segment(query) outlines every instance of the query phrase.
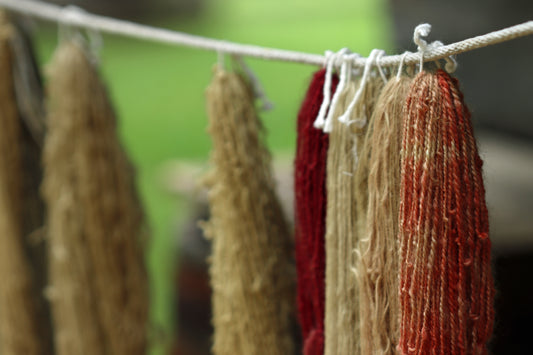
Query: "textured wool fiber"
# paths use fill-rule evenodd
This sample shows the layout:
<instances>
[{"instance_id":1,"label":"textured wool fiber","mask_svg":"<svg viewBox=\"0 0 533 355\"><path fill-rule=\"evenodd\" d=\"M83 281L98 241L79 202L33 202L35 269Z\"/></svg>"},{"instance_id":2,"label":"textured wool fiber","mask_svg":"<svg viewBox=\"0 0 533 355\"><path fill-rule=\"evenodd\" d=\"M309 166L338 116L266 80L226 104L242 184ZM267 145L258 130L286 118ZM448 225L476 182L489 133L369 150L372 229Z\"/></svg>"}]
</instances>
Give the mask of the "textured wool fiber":
<instances>
[{"instance_id":1,"label":"textured wool fiber","mask_svg":"<svg viewBox=\"0 0 533 355\"><path fill-rule=\"evenodd\" d=\"M358 213L360 203L367 204L357 199L356 172L359 168L357 158L364 142L366 127L354 123L349 126L339 122L337 118L344 113L356 91L357 83L350 81L339 98L334 116L333 127L330 137L327 159L327 178L326 247L326 300L325 323L325 355L350 354L360 354L359 327L359 300L355 270L357 253L355 249L358 243L360 217ZM361 99L353 110L351 120L360 119L369 120L382 82L372 75L363 92Z\"/></svg>"},{"instance_id":2,"label":"textured wool fiber","mask_svg":"<svg viewBox=\"0 0 533 355\"><path fill-rule=\"evenodd\" d=\"M490 265L490 242L488 232L488 219L482 175L482 162L478 154L469 112L464 103L457 81L440 69L436 73L422 72L415 77L407 97L404 119L401 158L401 202L399 215L400 271L399 285L401 314L400 335L398 349L401 354L487 354L487 343L491 335L494 315L493 306L494 289Z\"/></svg>"},{"instance_id":3,"label":"textured wool fiber","mask_svg":"<svg viewBox=\"0 0 533 355\"><path fill-rule=\"evenodd\" d=\"M205 226L205 232L212 240L210 274L213 293L214 355L246 354L251 355L283 355L292 354L294 350L291 328L291 317L293 313L295 272L291 263L291 237L281 206L275 194L270 155L263 143L262 128L254 107L253 94L248 83L240 75L217 69L207 91L207 108L209 119L209 131L213 144L211 159L213 170L206 180L209 190L210 219Z\"/></svg>"},{"instance_id":4,"label":"textured wool fiber","mask_svg":"<svg viewBox=\"0 0 533 355\"><path fill-rule=\"evenodd\" d=\"M43 194L48 207L48 222L50 286L49 291L54 324L56 353L60 355L83 354L145 354L148 313L148 285L141 246L144 238L143 216L134 188L133 170L118 140L116 121L107 93L98 76L96 69L81 46L73 42L64 42L57 49L49 68L49 100L48 133L45 140Z\"/></svg>"},{"instance_id":5,"label":"textured wool fiber","mask_svg":"<svg viewBox=\"0 0 533 355\"><path fill-rule=\"evenodd\" d=\"M4 12L0 12L0 121L1 125L0 134L0 278L0 354L52 354L51 341L39 274L32 263L33 252L38 254L30 235L43 225L42 206L37 189L40 177L38 150L36 143L31 137L23 121L23 117L17 101L13 68L16 61L30 60L30 58L17 57L12 46L21 36L10 22Z\"/></svg>"},{"instance_id":6,"label":"textured wool fiber","mask_svg":"<svg viewBox=\"0 0 533 355\"><path fill-rule=\"evenodd\" d=\"M325 70L323 69L315 73L302 104L298 115L297 132L297 145L295 163L295 180L294 184L295 194L295 244L298 281L297 297L299 317L304 345L303 355L321 355L324 351L325 266L325 240L326 190L326 161L329 136L313 126L323 100L323 87L325 79ZM332 81L332 93L335 89L338 81L337 76L333 76Z\"/></svg>"},{"instance_id":7,"label":"textured wool fiber","mask_svg":"<svg viewBox=\"0 0 533 355\"><path fill-rule=\"evenodd\" d=\"M366 180L367 196L366 225L358 246L360 255L357 265L357 272L359 283L359 306L361 354L395 354L398 342L399 328L398 275L398 245L397 241L398 221L398 214L400 199L400 166L401 126L406 97L411 81L409 77L403 75L400 79L392 78L384 87L375 105L375 110L369 125L366 140L361 152L360 164L367 167L367 171L360 170L365 175L355 174Z\"/></svg>"}]
</instances>

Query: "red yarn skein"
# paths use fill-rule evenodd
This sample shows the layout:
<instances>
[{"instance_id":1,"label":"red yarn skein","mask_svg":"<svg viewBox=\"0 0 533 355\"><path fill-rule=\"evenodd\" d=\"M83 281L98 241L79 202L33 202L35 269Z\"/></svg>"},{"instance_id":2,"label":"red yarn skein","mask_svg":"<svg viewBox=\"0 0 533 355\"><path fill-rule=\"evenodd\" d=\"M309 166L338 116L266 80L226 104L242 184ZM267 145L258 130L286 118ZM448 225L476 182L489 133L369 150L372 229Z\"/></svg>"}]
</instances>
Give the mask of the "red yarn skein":
<instances>
[{"instance_id":1,"label":"red yarn skein","mask_svg":"<svg viewBox=\"0 0 533 355\"><path fill-rule=\"evenodd\" d=\"M298 278L297 297L299 316L304 344L304 355L322 355L324 350L325 265L325 244L326 188L326 161L328 146L328 135L313 126L323 100L323 87L325 79L325 70L319 70L314 75L298 114L297 129L297 146L295 162L295 234L297 274ZM334 91L338 83L338 78L333 75L331 90Z\"/></svg>"},{"instance_id":2,"label":"red yarn skein","mask_svg":"<svg viewBox=\"0 0 533 355\"><path fill-rule=\"evenodd\" d=\"M398 350L401 354L466 354L487 354L487 344L491 336L494 317L493 304L494 291L490 262L490 241L488 237L488 218L482 174L482 162L479 156L468 109L465 105L456 79L451 78L446 72L439 70L435 73L423 72L414 79L406 103L406 112L403 123L403 136L401 157L401 197L399 230L400 252L400 269L399 288L401 311L400 336Z\"/></svg>"}]
</instances>

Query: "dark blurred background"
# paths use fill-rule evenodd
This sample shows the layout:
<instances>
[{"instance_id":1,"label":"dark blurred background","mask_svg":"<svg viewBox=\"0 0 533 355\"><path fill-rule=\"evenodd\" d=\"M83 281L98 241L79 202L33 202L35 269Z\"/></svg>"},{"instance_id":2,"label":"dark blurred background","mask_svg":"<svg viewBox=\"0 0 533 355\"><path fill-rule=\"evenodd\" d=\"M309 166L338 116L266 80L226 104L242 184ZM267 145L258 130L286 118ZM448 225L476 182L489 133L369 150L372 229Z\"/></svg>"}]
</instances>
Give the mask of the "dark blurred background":
<instances>
[{"instance_id":1,"label":"dark blurred background","mask_svg":"<svg viewBox=\"0 0 533 355\"><path fill-rule=\"evenodd\" d=\"M212 64L217 60L214 53L172 47L106 35L102 59L102 67L121 118L121 133L139 172L139 184L153 231L151 248L146 252L152 279L152 310L154 354L167 353L187 355L208 354L211 330L209 303L210 294L205 261L209 248L195 222L207 217L205 195L195 184L206 164L209 148L202 91L209 82ZM318 53L347 47L366 56L372 48L385 48L389 54L417 50L411 39L413 30L418 23L429 22L434 26L429 41L454 42L529 20L533 18L533 2L529 0L446 0L322 0L318 1L252 0L86 0L82 1L53 1L59 4L74 4L92 12L206 36L253 44ZM532 354L529 336L533 331L533 220L533 106L531 87L533 78L533 37L524 38L459 55L457 75L473 115L485 169L497 290L497 320L492 350L494 354ZM294 64L250 60L249 64L263 83L267 93L275 105L275 109L262 115L269 134L268 142L276 158L275 166L288 213L291 213L291 164L294 150L296 114L310 75L315 68ZM41 61L46 64L56 44L56 27L40 25L36 34Z\"/></svg>"}]
</instances>

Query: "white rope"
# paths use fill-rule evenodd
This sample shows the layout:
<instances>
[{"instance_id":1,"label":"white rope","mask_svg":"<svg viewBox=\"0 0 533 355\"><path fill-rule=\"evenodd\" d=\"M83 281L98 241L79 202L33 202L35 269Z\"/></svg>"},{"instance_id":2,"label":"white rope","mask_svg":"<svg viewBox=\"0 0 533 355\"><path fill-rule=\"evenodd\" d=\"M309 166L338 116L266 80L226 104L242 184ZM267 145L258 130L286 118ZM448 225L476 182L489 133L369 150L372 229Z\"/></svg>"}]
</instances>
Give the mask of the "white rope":
<instances>
[{"instance_id":1,"label":"white rope","mask_svg":"<svg viewBox=\"0 0 533 355\"><path fill-rule=\"evenodd\" d=\"M62 23L66 22L70 25L120 35L158 42L179 45L225 53L271 60L294 62L322 66L326 58L322 55L297 52L293 51L269 48L253 45L241 44L152 27L83 12L79 12L74 16L66 16L63 7L32 0L0 0L0 6L10 10L22 13L43 19ZM533 34L533 21L527 22L444 46L428 46L423 55L423 62L434 61L452 56L457 54ZM421 58L421 53L408 53L403 59L401 55L384 56L380 60L380 65L386 67L397 67L402 60L405 65L417 64ZM366 58L353 58L352 68L360 68L365 66Z\"/></svg>"}]
</instances>

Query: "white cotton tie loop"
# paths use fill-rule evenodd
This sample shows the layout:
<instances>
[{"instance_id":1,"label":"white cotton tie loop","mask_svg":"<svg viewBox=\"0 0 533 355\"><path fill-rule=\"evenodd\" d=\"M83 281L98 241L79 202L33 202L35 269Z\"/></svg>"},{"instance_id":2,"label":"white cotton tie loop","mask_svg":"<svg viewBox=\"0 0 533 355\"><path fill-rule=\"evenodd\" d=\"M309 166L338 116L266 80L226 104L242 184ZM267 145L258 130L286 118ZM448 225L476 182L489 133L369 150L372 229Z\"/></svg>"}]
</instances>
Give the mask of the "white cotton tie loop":
<instances>
[{"instance_id":1,"label":"white cotton tie loop","mask_svg":"<svg viewBox=\"0 0 533 355\"><path fill-rule=\"evenodd\" d=\"M71 39L74 33L73 27L83 20L82 16L84 12L83 8L73 5L69 5L61 8L61 15L58 19L58 36L60 42Z\"/></svg>"},{"instance_id":2,"label":"white cotton tie loop","mask_svg":"<svg viewBox=\"0 0 533 355\"><path fill-rule=\"evenodd\" d=\"M451 74L455 72L457 68L458 64L456 59L455 56L451 55L451 56L445 58L446 63L445 66L445 70L449 73Z\"/></svg>"},{"instance_id":3,"label":"white cotton tie loop","mask_svg":"<svg viewBox=\"0 0 533 355\"><path fill-rule=\"evenodd\" d=\"M89 57L94 64L98 64L101 50L103 46L103 40L99 30L88 28L85 31L85 37L79 29L84 20L84 16L88 13L83 9L74 5L67 5L61 9L61 16L58 20L58 38L60 43L68 40L72 40L76 41L89 51L90 56Z\"/></svg>"},{"instance_id":4,"label":"white cotton tie loop","mask_svg":"<svg viewBox=\"0 0 533 355\"><path fill-rule=\"evenodd\" d=\"M403 68L406 56L411 52L405 51L401 56L398 68L398 71L396 76L396 80L399 80L401 77L403 70Z\"/></svg>"},{"instance_id":5,"label":"white cotton tie loop","mask_svg":"<svg viewBox=\"0 0 533 355\"><path fill-rule=\"evenodd\" d=\"M342 57L342 63L340 73L340 78L327 115L323 129L324 133L331 133L333 126L333 120L335 113L338 101L347 84L351 80L352 64L354 59L360 57L360 55L356 53L351 53L349 54L344 54Z\"/></svg>"},{"instance_id":6,"label":"white cotton tie loop","mask_svg":"<svg viewBox=\"0 0 533 355\"><path fill-rule=\"evenodd\" d=\"M385 51L384 50L380 50L376 56L375 60L378 71L384 83L386 84L388 80L383 69L381 65L381 58L385 55Z\"/></svg>"},{"instance_id":7,"label":"white cotton tie loop","mask_svg":"<svg viewBox=\"0 0 533 355\"><path fill-rule=\"evenodd\" d=\"M450 56L443 58L446 62L445 66L445 70L450 74L454 72L457 68L457 62L454 56ZM440 41L434 41L429 44L428 47L429 50L433 50L440 47L444 46L444 44Z\"/></svg>"},{"instance_id":8,"label":"white cotton tie loop","mask_svg":"<svg viewBox=\"0 0 533 355\"><path fill-rule=\"evenodd\" d=\"M225 59L226 53L222 51L218 50L220 51L217 51L217 65L218 69L223 70L225 67Z\"/></svg>"},{"instance_id":9,"label":"white cotton tie loop","mask_svg":"<svg viewBox=\"0 0 533 355\"><path fill-rule=\"evenodd\" d=\"M373 49L370 54L366 61L363 73L359 86L352 100L344 114L339 117L338 121L347 125L354 123L361 126L361 129L367 123L365 118L350 121L350 117L355 106L360 99L362 95L369 77L372 66L375 62L376 57L381 50L377 49Z\"/></svg>"},{"instance_id":10,"label":"white cotton tie loop","mask_svg":"<svg viewBox=\"0 0 533 355\"><path fill-rule=\"evenodd\" d=\"M325 115L330 102L332 76L334 60L334 52L328 50L325 53L326 60L325 61L326 70L325 75L325 80L323 88L323 100L320 108L317 117L314 122L314 127L318 129L323 129L325 122Z\"/></svg>"},{"instance_id":11,"label":"white cotton tie loop","mask_svg":"<svg viewBox=\"0 0 533 355\"><path fill-rule=\"evenodd\" d=\"M256 99L262 104L259 110L268 111L273 109L274 105L270 99L267 96L261 83L259 79L252 69L247 65L242 56L234 55L233 57L240 66L248 78L252 87L253 92Z\"/></svg>"},{"instance_id":12,"label":"white cotton tie loop","mask_svg":"<svg viewBox=\"0 0 533 355\"><path fill-rule=\"evenodd\" d=\"M427 37L431 30L431 25L426 23L425 24L421 24L415 27L413 38L414 43L418 46L418 50L420 57L419 70L421 73L423 69L424 55L428 48L428 42L420 37Z\"/></svg>"}]
</instances>

